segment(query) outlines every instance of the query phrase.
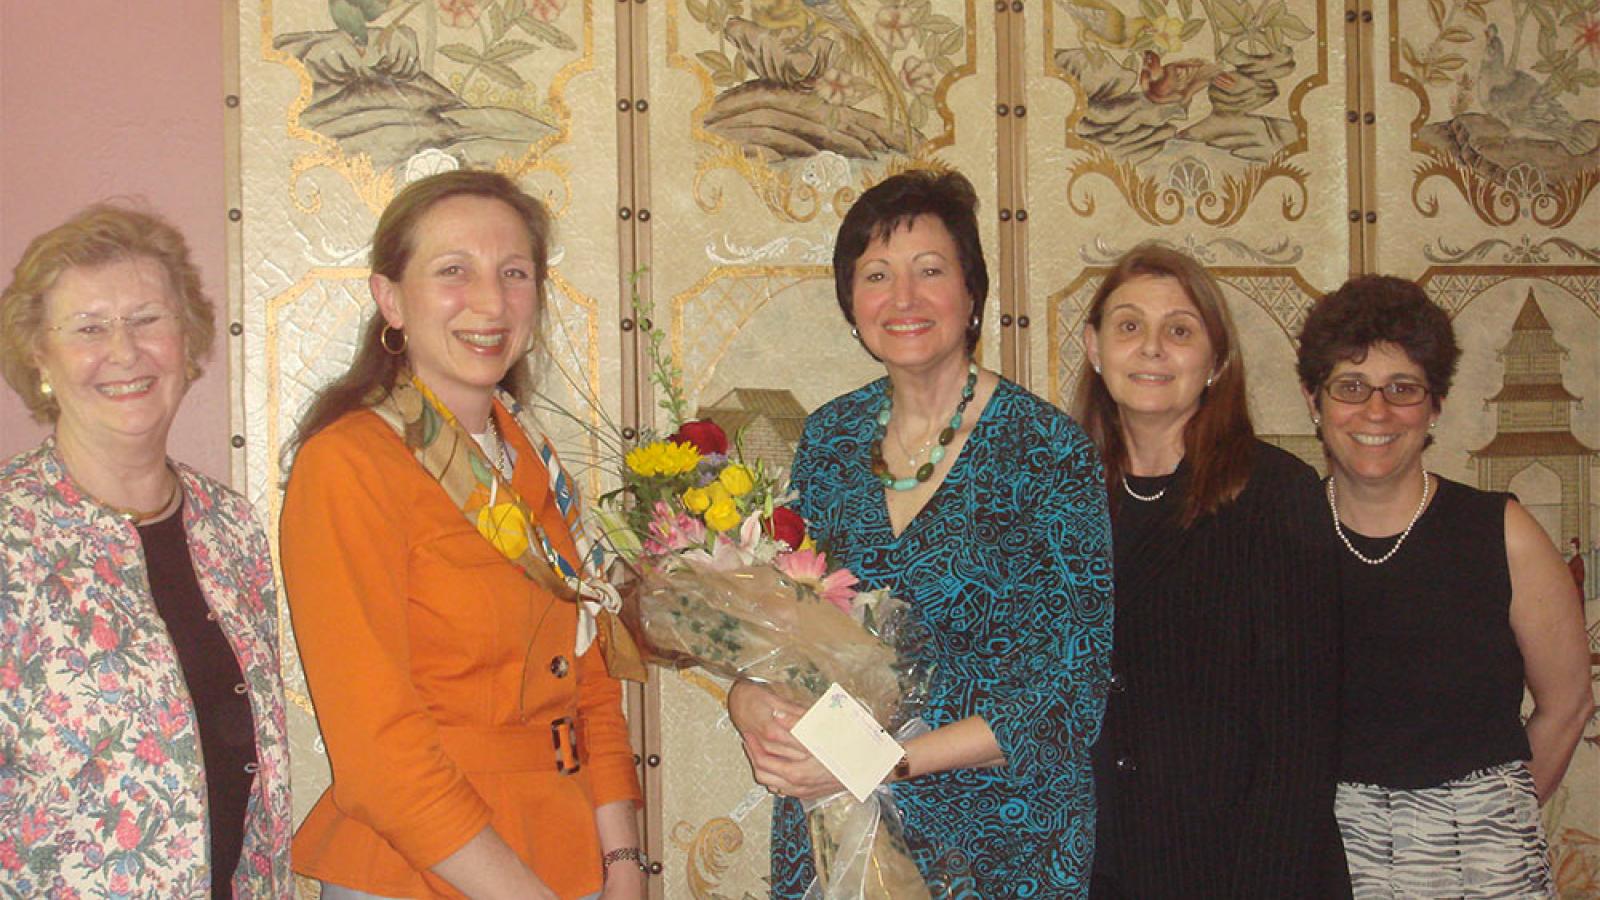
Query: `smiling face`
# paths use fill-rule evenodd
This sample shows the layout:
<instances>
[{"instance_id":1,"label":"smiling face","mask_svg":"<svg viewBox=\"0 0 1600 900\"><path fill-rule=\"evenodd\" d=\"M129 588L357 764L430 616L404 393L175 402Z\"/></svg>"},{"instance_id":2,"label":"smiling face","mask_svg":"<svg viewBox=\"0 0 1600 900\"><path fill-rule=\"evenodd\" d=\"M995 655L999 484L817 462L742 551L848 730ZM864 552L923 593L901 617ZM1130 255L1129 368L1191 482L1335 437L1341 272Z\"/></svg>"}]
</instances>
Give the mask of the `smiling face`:
<instances>
[{"instance_id":1,"label":"smiling face","mask_svg":"<svg viewBox=\"0 0 1600 900\"><path fill-rule=\"evenodd\" d=\"M966 332L974 305L965 285L957 245L938 217L926 214L913 219L908 227L896 227L886 240L873 238L855 264L851 294L853 318L864 346L888 366L915 371L930 371L952 363L966 364Z\"/></svg>"},{"instance_id":2,"label":"smiling face","mask_svg":"<svg viewBox=\"0 0 1600 900\"><path fill-rule=\"evenodd\" d=\"M64 270L43 298L45 328L36 358L43 378L51 387L60 409L55 431L61 441L96 448L127 447L130 440L164 452L166 437L188 385L185 368L185 348L178 304L161 264L147 257L135 257L88 268L77 267ZM112 320L106 330L94 323L101 319Z\"/></svg>"},{"instance_id":3,"label":"smiling face","mask_svg":"<svg viewBox=\"0 0 1600 900\"><path fill-rule=\"evenodd\" d=\"M1321 418L1321 433L1335 474L1340 480L1375 487L1391 484L1416 482L1429 430L1440 414L1431 398L1412 406L1392 406L1378 389L1364 402L1354 405L1329 398L1324 385L1317 393L1305 395L1312 414ZM1327 383L1356 378L1378 388L1399 381L1427 387L1425 370L1395 344L1381 343L1369 347L1360 363L1341 359L1331 370Z\"/></svg>"},{"instance_id":4,"label":"smiling face","mask_svg":"<svg viewBox=\"0 0 1600 900\"><path fill-rule=\"evenodd\" d=\"M1215 353L1199 311L1178 280L1168 276L1138 275L1122 283L1106 299L1099 326L1086 326L1084 336L1086 351L1125 421L1140 418L1172 425L1185 423L1199 408L1207 378L1214 373Z\"/></svg>"},{"instance_id":5,"label":"smiling face","mask_svg":"<svg viewBox=\"0 0 1600 900\"><path fill-rule=\"evenodd\" d=\"M439 201L419 219L412 236L412 251L400 281L373 274L370 287L387 323L406 334L406 354L414 371L445 405L458 415L485 409L494 389L510 368L528 350L538 314L540 298L531 238L521 217L504 201L462 194Z\"/></svg>"}]
</instances>

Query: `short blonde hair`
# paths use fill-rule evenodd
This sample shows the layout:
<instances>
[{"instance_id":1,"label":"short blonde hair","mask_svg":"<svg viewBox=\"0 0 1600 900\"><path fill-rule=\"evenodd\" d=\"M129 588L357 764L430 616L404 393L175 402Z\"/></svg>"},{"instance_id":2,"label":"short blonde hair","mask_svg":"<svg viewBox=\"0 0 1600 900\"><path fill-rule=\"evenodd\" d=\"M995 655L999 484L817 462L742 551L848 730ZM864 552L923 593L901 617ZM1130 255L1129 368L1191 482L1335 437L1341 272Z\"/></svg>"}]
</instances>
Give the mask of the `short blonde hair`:
<instances>
[{"instance_id":1,"label":"short blonde hair","mask_svg":"<svg viewBox=\"0 0 1600 900\"><path fill-rule=\"evenodd\" d=\"M86 208L62 224L32 239L14 270L12 280L0 296L0 372L38 422L53 423L61 413L55 398L41 391L41 375L35 357L43 335L45 297L65 271L75 268L93 268L129 259L148 258L160 264L179 303L188 379L196 379L202 370L199 363L209 355L214 335L214 313L184 239L177 229L155 213L102 202Z\"/></svg>"}]
</instances>

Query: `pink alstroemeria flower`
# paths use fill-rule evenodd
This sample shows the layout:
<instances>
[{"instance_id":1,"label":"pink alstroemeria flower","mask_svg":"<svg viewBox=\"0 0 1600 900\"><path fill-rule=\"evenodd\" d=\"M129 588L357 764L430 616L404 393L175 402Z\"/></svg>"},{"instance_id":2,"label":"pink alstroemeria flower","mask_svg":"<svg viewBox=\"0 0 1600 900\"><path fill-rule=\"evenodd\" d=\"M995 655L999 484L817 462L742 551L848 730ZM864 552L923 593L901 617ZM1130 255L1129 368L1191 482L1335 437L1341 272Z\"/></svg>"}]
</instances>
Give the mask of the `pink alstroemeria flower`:
<instances>
[{"instance_id":1,"label":"pink alstroemeria flower","mask_svg":"<svg viewBox=\"0 0 1600 900\"><path fill-rule=\"evenodd\" d=\"M856 592L853 588L859 581L847 568L828 573L825 554L812 550L797 550L777 557L777 564L784 574L799 583L811 587L823 599L847 614L851 613L851 602Z\"/></svg>"},{"instance_id":2,"label":"pink alstroemeria flower","mask_svg":"<svg viewBox=\"0 0 1600 900\"><path fill-rule=\"evenodd\" d=\"M660 556L703 546L706 535L704 522L686 513L674 512L668 504L657 500L649 527L650 537L644 541L644 549L649 555Z\"/></svg>"}]
</instances>

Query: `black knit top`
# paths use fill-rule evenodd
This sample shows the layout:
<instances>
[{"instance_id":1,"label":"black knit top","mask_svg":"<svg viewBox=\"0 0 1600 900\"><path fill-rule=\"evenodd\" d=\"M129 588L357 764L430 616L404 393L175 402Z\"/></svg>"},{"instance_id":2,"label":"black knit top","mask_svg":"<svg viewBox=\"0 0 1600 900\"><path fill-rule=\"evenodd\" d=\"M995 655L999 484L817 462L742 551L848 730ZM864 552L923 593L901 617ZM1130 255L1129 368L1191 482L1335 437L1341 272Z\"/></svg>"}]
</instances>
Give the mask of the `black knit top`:
<instances>
[{"instance_id":1,"label":"black knit top","mask_svg":"<svg viewBox=\"0 0 1600 900\"><path fill-rule=\"evenodd\" d=\"M1350 891L1334 811L1339 665L1336 563L1326 507L1314 471L1289 454L1260 442L1254 445L1251 478L1238 500L1184 530L1176 524L1188 469L1181 465L1160 500L1144 502L1122 494L1113 517L1116 575L1114 674L1104 728L1095 755L1100 818L1093 896L1142 898L1345 897ZM1164 486L1157 479L1129 479L1133 490L1149 497Z\"/></svg>"},{"instance_id":2,"label":"black knit top","mask_svg":"<svg viewBox=\"0 0 1600 900\"><path fill-rule=\"evenodd\" d=\"M1504 527L1507 494L1483 492L1437 476L1438 492L1395 555L1382 565L1367 565L1340 547L1344 595L1345 661L1341 779L1403 790L1436 786L1489 766L1532 757L1520 716L1524 687L1523 660L1509 622L1511 586ZM1397 536L1374 539L1348 533L1354 546L1371 559L1390 551Z\"/></svg>"},{"instance_id":3,"label":"black knit top","mask_svg":"<svg viewBox=\"0 0 1600 900\"><path fill-rule=\"evenodd\" d=\"M194 707L206 775L213 899L233 897L232 879L241 857L246 813L257 764L253 711L238 660L204 596L193 567L180 510L163 520L137 528L146 560L153 599L171 637Z\"/></svg>"}]
</instances>

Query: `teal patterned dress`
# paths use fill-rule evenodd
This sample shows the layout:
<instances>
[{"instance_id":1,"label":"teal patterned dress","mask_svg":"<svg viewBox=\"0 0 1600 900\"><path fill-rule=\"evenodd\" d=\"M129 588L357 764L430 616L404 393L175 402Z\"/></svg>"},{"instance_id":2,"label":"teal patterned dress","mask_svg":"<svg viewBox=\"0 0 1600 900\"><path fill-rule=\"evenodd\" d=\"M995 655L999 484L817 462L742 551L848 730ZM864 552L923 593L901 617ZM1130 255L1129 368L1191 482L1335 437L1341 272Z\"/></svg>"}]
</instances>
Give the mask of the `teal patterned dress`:
<instances>
[{"instance_id":1,"label":"teal patterned dress","mask_svg":"<svg viewBox=\"0 0 1600 900\"><path fill-rule=\"evenodd\" d=\"M1094 789L1089 752L1099 731L1105 700L1112 629L1111 545L1102 465L1089 439L1067 415L1013 383L1002 379L943 484L899 537L893 535L881 486L869 471L870 447L886 381L881 380L832 401L808 418L792 477L813 536L870 588L887 588L910 603L929 636L922 653L935 668L931 697L923 718L936 728L975 714L987 721L1008 761L1004 768L955 770L926 776L893 786L914 858L938 897L1085 897L1095 835ZM775 898L800 898L814 875L808 837L798 802L782 798L774 809L772 883Z\"/></svg>"}]
</instances>

